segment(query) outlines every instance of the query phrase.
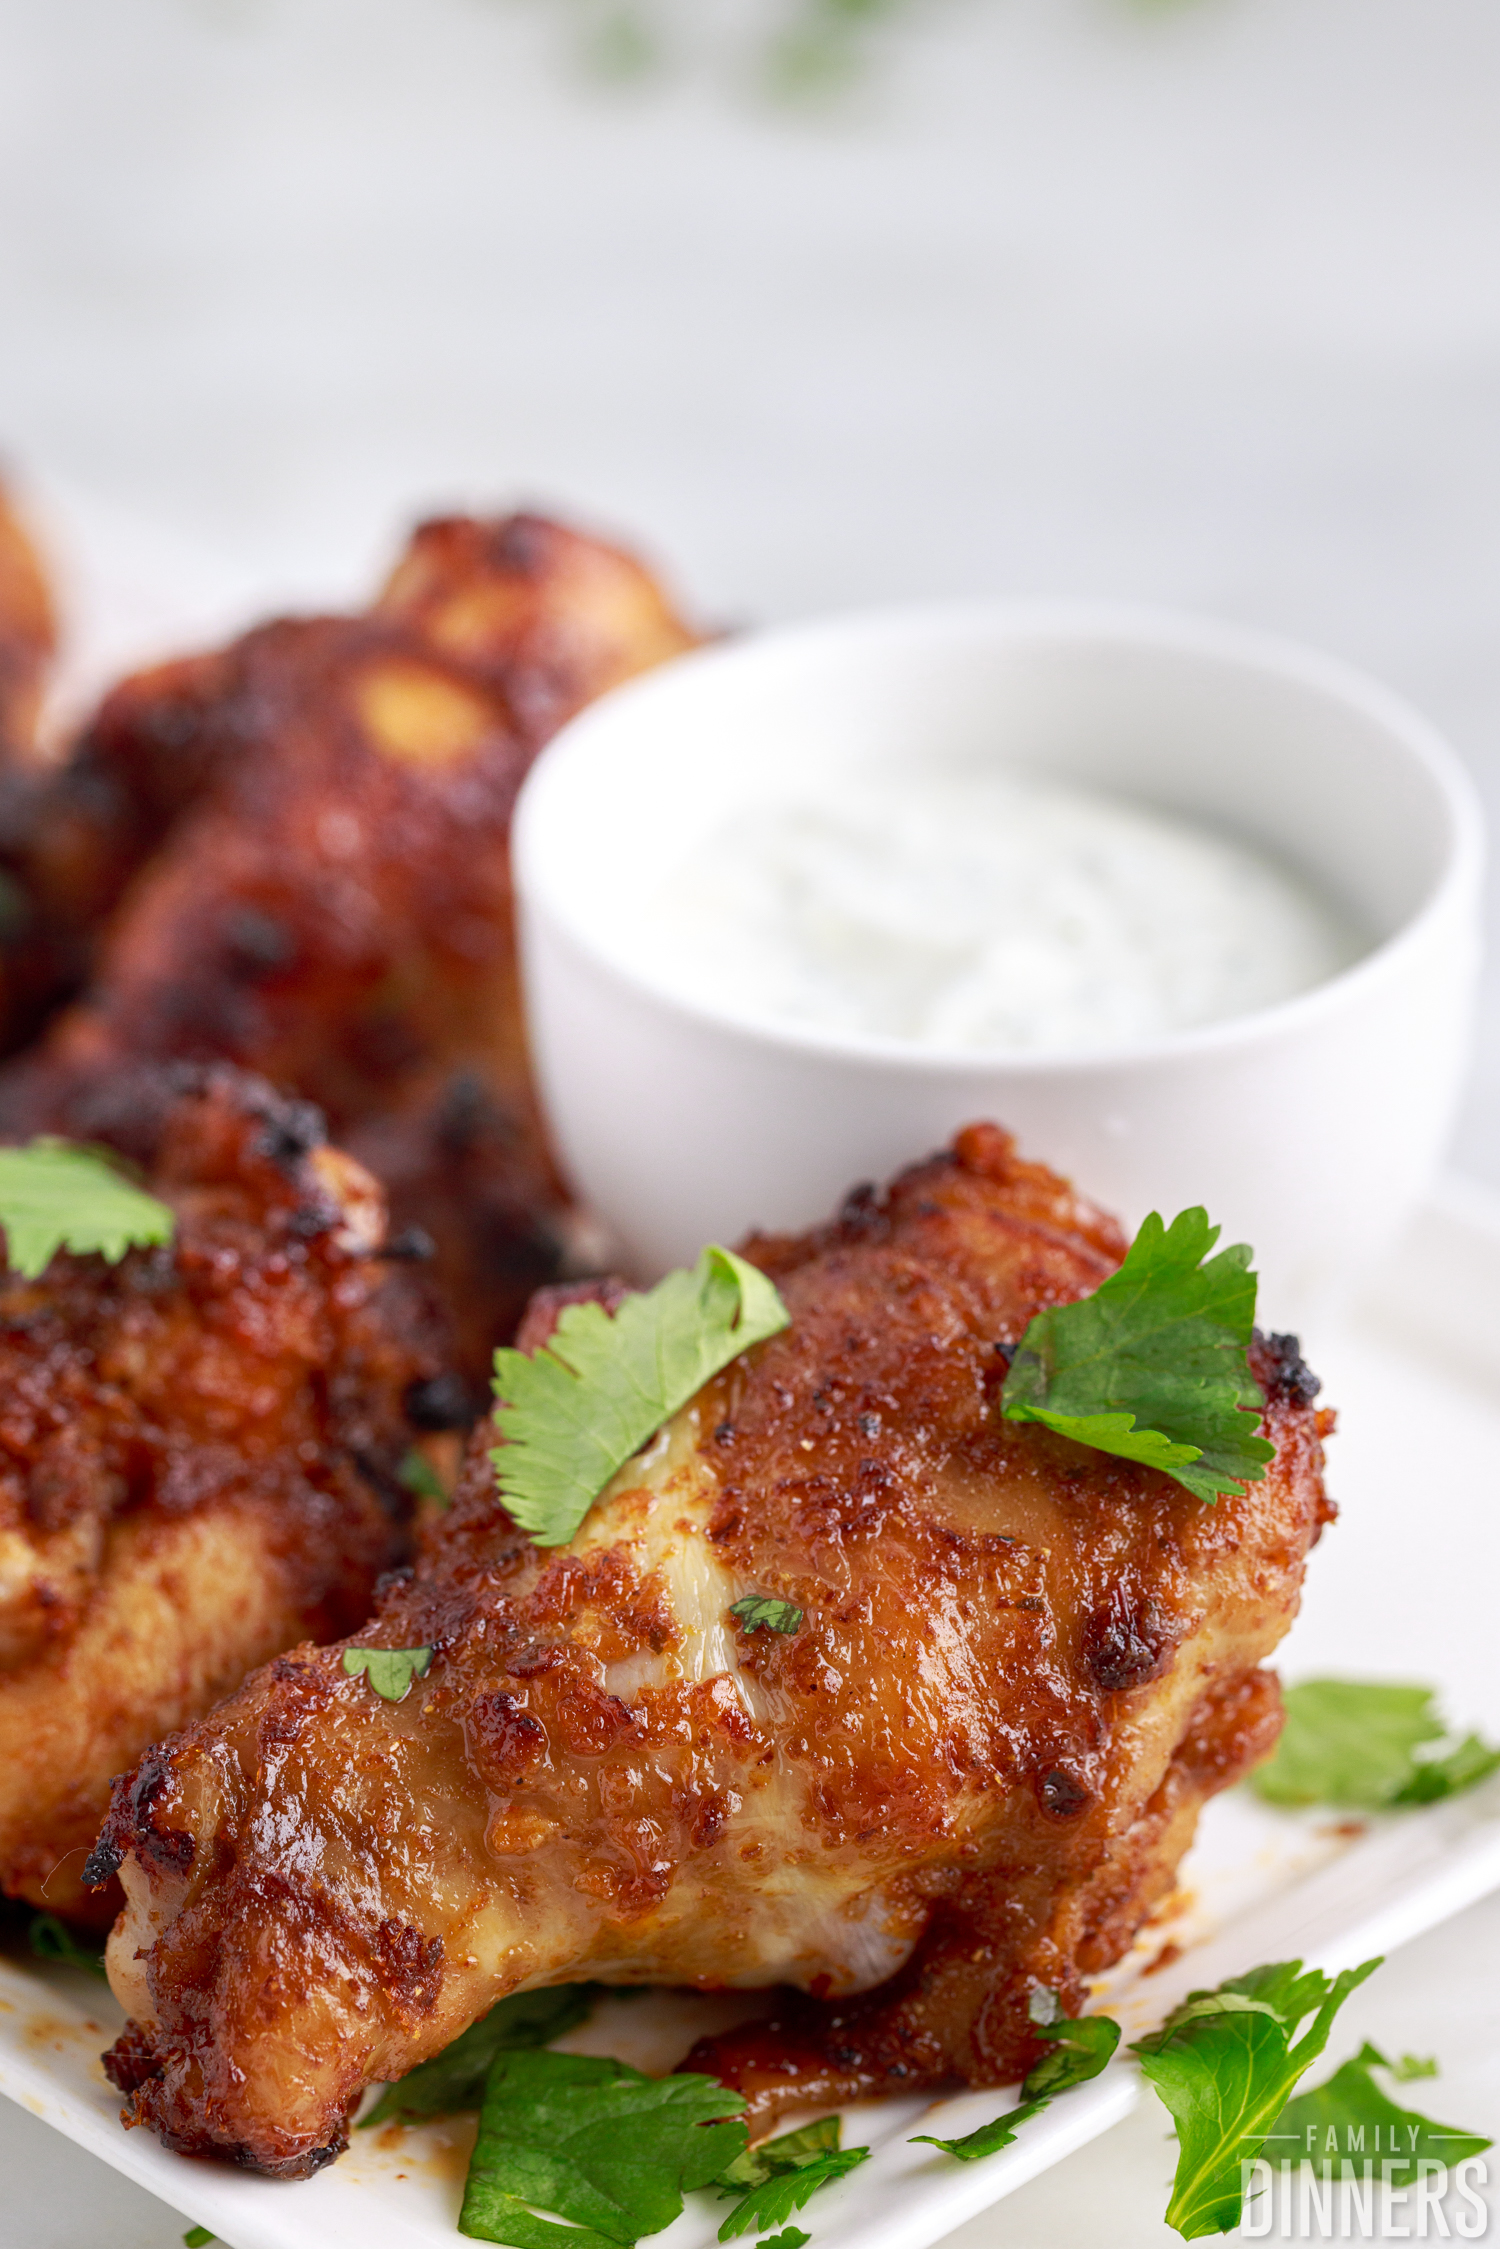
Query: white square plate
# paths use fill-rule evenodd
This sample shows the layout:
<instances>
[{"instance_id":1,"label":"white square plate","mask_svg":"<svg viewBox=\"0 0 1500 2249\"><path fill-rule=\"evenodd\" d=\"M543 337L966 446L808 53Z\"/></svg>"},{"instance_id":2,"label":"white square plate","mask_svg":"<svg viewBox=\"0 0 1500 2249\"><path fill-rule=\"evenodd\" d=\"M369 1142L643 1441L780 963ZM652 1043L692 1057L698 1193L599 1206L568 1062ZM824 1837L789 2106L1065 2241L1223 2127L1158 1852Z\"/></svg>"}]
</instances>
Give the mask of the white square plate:
<instances>
[{"instance_id":1,"label":"white square plate","mask_svg":"<svg viewBox=\"0 0 1500 2249\"><path fill-rule=\"evenodd\" d=\"M1331 1485L1345 1512L1314 1555L1304 1611L1284 1650L1283 1670L1413 1678L1441 1685L1453 1720L1500 1733L1500 1638L1492 1626L1500 1552L1500 1207L1479 1192L1452 1187L1431 1205L1353 1316L1312 1351L1342 1425L1331 1451ZM1211 1805L1183 1874L1183 1902L1174 1920L1157 1922L1095 1993L1138 2036L1186 1992L1264 1960L1297 1955L1331 1970L1395 1947L1500 1885L1500 1776L1480 1790L1433 1809L1362 1823L1275 1814L1241 1790ZM310 2182L282 2185L170 2154L145 2132L124 2133L98 2058L121 2022L110 1995L78 1971L0 1965L0 2090L238 2249L452 2249L472 2122L356 2134L349 2154ZM953 2137L1000 2112L1014 2096L991 2092L870 2104L847 2113L845 2142L872 2146L872 2160L809 2207L818 2249L922 2249L1115 2123L1136 2103L1139 2079L1127 2060L1055 2103L998 2156L964 2166L910 2140L916 2129ZM670 2068L700 2030L733 2020L746 2003L666 1993L606 2004L568 2044L657 2068ZM659 2242L661 2249L708 2249L724 2206L700 2195Z\"/></svg>"}]
</instances>

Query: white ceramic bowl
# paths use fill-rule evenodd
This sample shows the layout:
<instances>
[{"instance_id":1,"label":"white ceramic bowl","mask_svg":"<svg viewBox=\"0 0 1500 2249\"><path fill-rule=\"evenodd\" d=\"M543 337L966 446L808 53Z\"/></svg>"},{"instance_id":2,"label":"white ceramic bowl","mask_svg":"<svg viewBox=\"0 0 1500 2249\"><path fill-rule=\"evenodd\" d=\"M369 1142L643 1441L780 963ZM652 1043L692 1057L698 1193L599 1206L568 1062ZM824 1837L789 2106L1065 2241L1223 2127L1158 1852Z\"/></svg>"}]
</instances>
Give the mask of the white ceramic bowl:
<instances>
[{"instance_id":1,"label":"white ceramic bowl","mask_svg":"<svg viewBox=\"0 0 1500 2249\"><path fill-rule=\"evenodd\" d=\"M615 692L572 722L543 755L524 788L515 834L522 956L536 1067L559 1153L577 1189L616 1232L641 1278L692 1258L706 1239L732 1241L753 1224L793 1229L831 1213L852 1183L885 1177L974 1118L991 1117L1129 1223L1196 1202L1258 1253L1266 1315L1293 1321L1337 1298L1378 1254L1427 1184L1443 1149L1464 1067L1478 949L1481 825L1474 793L1457 760L1423 718L1371 680L1299 648L1189 619L1118 611L978 605L871 615L769 633L691 656ZM1124 1052L1078 1058L922 1052L888 1039L747 1027L683 998L627 959L633 914L666 872L737 813L816 772L846 775L916 761L1002 767L1107 790L1195 816L1273 850L1350 908L1373 941L1351 968L1290 1001Z\"/></svg>"}]
</instances>

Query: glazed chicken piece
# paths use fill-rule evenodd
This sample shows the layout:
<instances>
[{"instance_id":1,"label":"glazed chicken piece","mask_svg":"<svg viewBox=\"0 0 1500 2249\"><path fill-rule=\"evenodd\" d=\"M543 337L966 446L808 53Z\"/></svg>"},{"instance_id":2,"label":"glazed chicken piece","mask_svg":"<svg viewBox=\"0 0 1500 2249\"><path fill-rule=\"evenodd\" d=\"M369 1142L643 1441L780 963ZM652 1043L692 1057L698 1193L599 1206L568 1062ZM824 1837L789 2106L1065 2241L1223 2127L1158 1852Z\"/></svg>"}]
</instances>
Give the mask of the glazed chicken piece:
<instances>
[{"instance_id":1,"label":"glazed chicken piece","mask_svg":"<svg viewBox=\"0 0 1500 2249\"><path fill-rule=\"evenodd\" d=\"M41 559L4 490L0 486L0 1055L32 1036L49 1008L67 987L71 947L66 929L52 926L39 910L28 879L7 863L6 840L20 809L47 787L48 773L39 731L43 698L56 641L53 605Z\"/></svg>"},{"instance_id":2,"label":"glazed chicken piece","mask_svg":"<svg viewBox=\"0 0 1500 2249\"><path fill-rule=\"evenodd\" d=\"M408 1499L397 1475L413 1437L407 1398L441 1373L412 1284L382 1257L386 1221L379 1187L353 1160L324 1143L316 1112L223 1067L141 1075L120 1093L112 1136L149 1162L151 1187L178 1216L172 1244L134 1251L113 1267L97 1256L58 1255L40 1280L0 1273L0 1890L98 1922L110 1903L86 1892L81 1876L116 1775L154 1739L206 1711L254 1667L292 1643L349 1631L367 1615L377 1579L409 1550Z\"/></svg>"},{"instance_id":3,"label":"glazed chicken piece","mask_svg":"<svg viewBox=\"0 0 1500 2249\"><path fill-rule=\"evenodd\" d=\"M52 600L41 560L31 539L4 490L0 486L0 746L6 762L30 756L35 751L43 690L55 649L56 632Z\"/></svg>"},{"instance_id":4,"label":"glazed chicken piece","mask_svg":"<svg viewBox=\"0 0 1500 2249\"><path fill-rule=\"evenodd\" d=\"M508 832L517 792L534 753L563 720L604 689L692 643L649 575L626 555L538 518L520 516L489 524L456 517L423 525L370 613L267 624L222 652L142 673L109 696L54 790L34 807L26 874L51 914L94 936L93 983L35 1050L0 1075L0 1130L83 1132L102 1085L136 1059L229 1059L319 1104L340 1142L373 1164L391 1190L393 1224L427 1231L476 1403L481 1402L493 1347L511 1333L532 1289L555 1274L566 1235L565 1204L535 1111L521 1019L512 919Z\"/></svg>"},{"instance_id":5,"label":"glazed chicken piece","mask_svg":"<svg viewBox=\"0 0 1500 2249\"><path fill-rule=\"evenodd\" d=\"M1306 1553L1327 1515L1309 1377L1284 1346L1257 1355L1276 1458L1264 1482L1210 1509L1158 1474L997 1416L1007 1354L1037 1309L1092 1291L1121 1258L1118 1229L987 1125L876 1195L859 1191L833 1225L800 1239L752 1239L745 1253L777 1279L793 1324L718 1376L609 1486L569 1548L541 1554L506 1516L479 1433L457 1498L410 1575L386 1591L356 1645L433 1650L430 1667L398 1703L383 1700L329 1648L288 1655L120 1783L91 1873L122 1878L129 1903L109 1947L111 1981L133 2020L106 2063L129 2108L175 2147L297 2177L336 2155L361 2092L435 2054L506 1992L568 1981L801 1989L796 2019L721 2042L711 2056L769 2113L778 2103L1015 2078L1036 2052L1027 1999L1043 1983L1078 2007L1084 1978L1117 1957L1172 1880L1201 1804L1269 1750L1280 1725L1275 1678L1258 1668L1295 1612ZM744 1632L730 1609L750 1593L780 1596L803 1611L800 1630ZM532 1347L548 1330L544 1303L522 1333Z\"/></svg>"}]
</instances>

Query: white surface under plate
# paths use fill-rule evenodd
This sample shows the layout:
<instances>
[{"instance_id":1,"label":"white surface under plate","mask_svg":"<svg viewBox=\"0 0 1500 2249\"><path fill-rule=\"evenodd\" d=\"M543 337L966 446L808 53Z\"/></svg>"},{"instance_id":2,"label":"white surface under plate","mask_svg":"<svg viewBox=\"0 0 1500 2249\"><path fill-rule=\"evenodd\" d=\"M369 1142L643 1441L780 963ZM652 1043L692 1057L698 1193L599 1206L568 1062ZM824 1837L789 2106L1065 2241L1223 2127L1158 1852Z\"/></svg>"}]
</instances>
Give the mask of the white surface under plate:
<instances>
[{"instance_id":1,"label":"white surface under plate","mask_svg":"<svg viewBox=\"0 0 1500 2249\"><path fill-rule=\"evenodd\" d=\"M1324 1668L1440 1683L1454 1719L1500 1731L1500 1643L1493 1631L1495 1558L1484 1554L1500 1440L1500 1208L1456 1187L1433 1203L1355 1314L1313 1354L1342 1420L1330 1472L1344 1515L1314 1555L1304 1612L1282 1656L1289 1677ZM1186 1991L1267 1959L1300 1955L1331 1970L1396 1946L1500 1885L1500 1779L1451 1803L1364 1824L1274 1814L1241 1790L1211 1806L1185 1872L1177 1917L1159 1921L1096 1992L1137 2036ZM278 2184L170 2154L144 2131L125 2133L97 2058L121 2020L108 1994L78 1971L0 1964L0 2090L237 2249L403 2249L452 2244L472 2123L359 2133L340 2162L305 2184ZM933 2105L919 2098L867 2105L847 2115L845 2141L875 2149L867 2166L819 2196L810 2213L819 2249L923 2249L1119 2120L1138 2100L1139 2078L1125 2061L1024 2127L1012 2149L967 2166L910 2142L915 2129L953 2136L1000 2112L1011 2096L976 2092ZM663 1994L606 2004L569 2044L668 2069L702 2028L728 2021L745 2003ZM707 2249L724 2207L701 2194L659 2242L662 2249Z\"/></svg>"}]
</instances>

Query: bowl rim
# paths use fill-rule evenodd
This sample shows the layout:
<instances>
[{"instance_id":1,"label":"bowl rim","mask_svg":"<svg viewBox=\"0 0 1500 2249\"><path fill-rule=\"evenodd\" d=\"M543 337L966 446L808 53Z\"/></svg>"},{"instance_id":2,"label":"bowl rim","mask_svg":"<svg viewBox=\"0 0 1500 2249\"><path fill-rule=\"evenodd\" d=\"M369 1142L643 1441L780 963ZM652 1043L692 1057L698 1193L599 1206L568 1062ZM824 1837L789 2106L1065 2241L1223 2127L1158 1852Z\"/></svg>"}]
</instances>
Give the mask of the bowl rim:
<instances>
[{"instance_id":1,"label":"bowl rim","mask_svg":"<svg viewBox=\"0 0 1500 2249\"><path fill-rule=\"evenodd\" d=\"M532 764L517 799L512 847L523 959L530 946L526 923L533 916L552 922L571 947L637 997L721 1035L773 1051L932 1076L1080 1077L1237 1050L1309 1028L1390 976L1442 918L1478 899L1486 854L1485 823L1477 787L1457 753L1434 723L1402 695L1359 667L1288 637L1189 611L1147 604L997 599L891 604L772 626L693 650L615 687L568 721ZM612 953L575 920L540 866L546 854L535 838L548 817L547 797L574 749L629 711L707 672L740 670L769 653L854 645L867 638L970 639L976 634L1046 643L1074 639L1157 654L1197 656L1276 677L1352 707L1395 740L1440 802L1447 830L1443 859L1425 897L1397 927L1329 978L1266 1006L1126 1045L1033 1052L920 1044L887 1035L824 1029L716 1008Z\"/></svg>"}]
</instances>

